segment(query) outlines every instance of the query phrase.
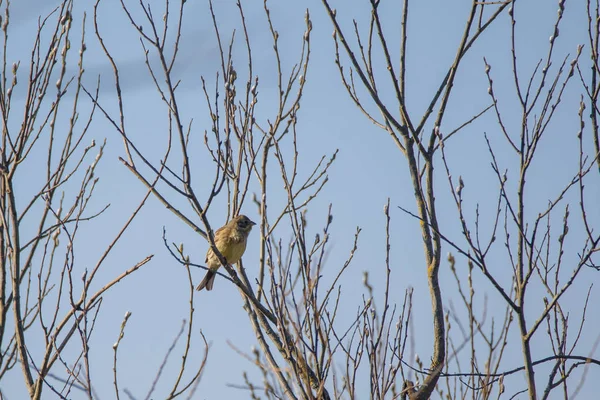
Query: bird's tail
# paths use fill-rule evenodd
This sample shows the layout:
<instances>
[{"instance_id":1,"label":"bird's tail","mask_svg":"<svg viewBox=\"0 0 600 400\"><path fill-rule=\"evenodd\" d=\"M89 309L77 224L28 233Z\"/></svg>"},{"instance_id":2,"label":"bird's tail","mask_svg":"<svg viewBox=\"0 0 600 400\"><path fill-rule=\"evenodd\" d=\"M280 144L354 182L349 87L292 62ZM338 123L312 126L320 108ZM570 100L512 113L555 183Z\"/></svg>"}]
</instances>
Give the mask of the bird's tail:
<instances>
[{"instance_id":1,"label":"bird's tail","mask_svg":"<svg viewBox=\"0 0 600 400\"><path fill-rule=\"evenodd\" d=\"M197 287L195 290L200 291L205 288L208 291L212 290L214 283L214 281L216 276L216 272L214 271L208 270L205 276L201 282Z\"/></svg>"}]
</instances>

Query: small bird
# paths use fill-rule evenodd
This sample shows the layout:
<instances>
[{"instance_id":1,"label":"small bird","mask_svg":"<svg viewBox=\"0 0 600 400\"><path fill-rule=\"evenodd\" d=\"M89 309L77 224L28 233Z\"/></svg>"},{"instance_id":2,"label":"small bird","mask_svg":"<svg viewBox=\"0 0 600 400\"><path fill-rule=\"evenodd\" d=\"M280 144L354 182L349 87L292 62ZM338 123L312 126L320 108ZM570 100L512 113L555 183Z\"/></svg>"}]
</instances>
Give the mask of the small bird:
<instances>
[{"instance_id":1,"label":"small bird","mask_svg":"<svg viewBox=\"0 0 600 400\"><path fill-rule=\"evenodd\" d=\"M247 239L252 228L256 224L244 215L239 215L222 227L217 230L214 236L214 241L216 246L219 251L225 258L228 264L235 264L240 260L246 248ZM213 288L216 272L221 265L220 260L209 246L206 256L206 265L209 269L201 283L197 286L196 290L200 291L204 288L209 291Z\"/></svg>"}]
</instances>

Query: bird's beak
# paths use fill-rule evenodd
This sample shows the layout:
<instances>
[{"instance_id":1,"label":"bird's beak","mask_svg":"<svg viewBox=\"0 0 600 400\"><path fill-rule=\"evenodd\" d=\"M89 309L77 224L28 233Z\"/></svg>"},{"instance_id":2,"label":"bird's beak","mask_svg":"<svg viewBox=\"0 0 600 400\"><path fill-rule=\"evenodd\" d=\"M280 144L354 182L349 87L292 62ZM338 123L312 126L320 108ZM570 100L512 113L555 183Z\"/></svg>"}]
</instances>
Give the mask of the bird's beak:
<instances>
[{"instance_id":1,"label":"bird's beak","mask_svg":"<svg viewBox=\"0 0 600 400\"><path fill-rule=\"evenodd\" d=\"M252 226L256 225L256 223L250 220L250 222Z\"/></svg>"}]
</instances>

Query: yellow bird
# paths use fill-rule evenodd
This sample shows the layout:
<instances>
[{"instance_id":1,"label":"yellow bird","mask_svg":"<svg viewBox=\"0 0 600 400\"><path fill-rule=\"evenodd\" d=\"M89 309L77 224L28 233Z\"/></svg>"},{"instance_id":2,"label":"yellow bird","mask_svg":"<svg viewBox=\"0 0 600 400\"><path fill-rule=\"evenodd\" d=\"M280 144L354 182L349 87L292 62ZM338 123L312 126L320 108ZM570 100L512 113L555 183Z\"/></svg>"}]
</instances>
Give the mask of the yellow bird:
<instances>
[{"instance_id":1,"label":"yellow bird","mask_svg":"<svg viewBox=\"0 0 600 400\"><path fill-rule=\"evenodd\" d=\"M248 236L255 223L244 215L239 215L222 227L217 230L214 237L215 244L220 253L224 256L228 264L235 264L240 260L245 251ZM200 291L204 288L209 291L213 288L216 272L221 265L220 260L209 246L206 256L206 265L209 269L201 283L197 286L196 290Z\"/></svg>"}]
</instances>

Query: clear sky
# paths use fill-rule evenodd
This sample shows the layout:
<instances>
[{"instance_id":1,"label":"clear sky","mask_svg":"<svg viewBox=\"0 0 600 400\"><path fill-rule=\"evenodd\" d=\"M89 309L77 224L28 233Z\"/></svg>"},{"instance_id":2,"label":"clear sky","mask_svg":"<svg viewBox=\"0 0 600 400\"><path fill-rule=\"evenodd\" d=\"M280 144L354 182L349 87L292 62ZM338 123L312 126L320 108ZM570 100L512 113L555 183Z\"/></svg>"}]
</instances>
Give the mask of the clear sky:
<instances>
[{"instance_id":1,"label":"clear sky","mask_svg":"<svg viewBox=\"0 0 600 400\"><path fill-rule=\"evenodd\" d=\"M308 209L309 228L319 233L331 202L334 216L326 275L338 271L352 247L356 227L363 228L356 257L341 282L344 313L340 317L340 327L348 326L363 298L362 273L367 269L376 288L382 289L385 276L385 203L391 198L393 301L400 305L407 288L414 288L414 351L424 360L430 360L432 342L430 306L419 224L396 206L416 210L405 160L388 136L368 121L353 105L342 86L334 63L333 28L320 1L270 2L272 18L279 34L284 71L289 71L298 58L304 27L304 12L309 8L313 26L311 61L299 119L300 175L307 175L322 156L340 150L323 191ZM162 242L163 226L170 242L183 243L193 262L203 263L208 244L154 199L150 200L107 261L95 284L99 287L149 254L155 254L150 264L115 287L105 296L91 346L93 380L99 399L113 398L112 351L125 312L132 312L120 350L119 383L137 398L145 397L163 357L188 314L187 277L183 269L169 254ZM248 353L256 341L235 286L219 279L213 292L196 293L196 334L201 329L211 346L207 365L195 399L245 399L249 393L229 386L243 383L243 370L259 380L256 369L231 347ZM99 28L121 71L127 128L132 139L155 161L164 150L167 113L147 71L140 42L116 0L103 0L99 7ZM412 1L408 24L407 110L419 119L452 62L469 8L468 2ZM197 191L206 196L214 170L203 145L203 132L211 127L200 79L202 75L212 88L220 60L207 1L187 0L180 52L175 68L184 125L193 119L193 136L198 148L193 167L206 173L206 185L199 180ZM510 21L505 12L464 58L441 130L448 133L490 104L483 57L492 65L496 92L513 130L520 125L510 62ZM99 184L91 211L112 204L100 221L84 227L77 244L76 268L82 272L94 264L145 193L144 187L117 159L125 153L119 136L102 115L96 114L87 140L108 141L98 172ZM483 135L484 131L498 148L500 160L513 183L518 177L518 164L506 149L494 115L490 112L457 135L446 148L454 176L464 178L467 213L473 222L476 203L487 217L494 212L497 187ZM573 77L530 174L531 220L577 171L577 141L579 97L584 93L578 77ZM277 93L273 47L261 2L243 1L253 51L255 72L260 77L257 119L264 124L275 110ZM538 60L546 57L557 11L557 1L530 1L517 4L519 70L530 75ZM83 14L87 12L86 33L85 85L91 89L101 76L100 103L113 113L116 105L112 71L93 33L92 2L75 1L74 25L79 32ZM21 60L22 85L26 83L27 63L39 15L47 15L58 1L21 0L11 3L9 61ZM587 18L584 7L576 2L567 3L551 71L568 53L571 61L579 44L587 44ZM215 10L224 42L238 29L233 55L243 82L246 59L239 16L234 0L215 0ZM441 163L436 171L440 224L450 237L460 241L460 229ZM354 17L365 31L368 25L369 7L368 1L335 1L339 18L350 35ZM589 284L598 280L598 272L586 269L563 305L578 322ZM481 274L473 273L481 306L486 298L488 318L502 318L505 304ZM591 307L576 354L588 356L600 330L600 314ZM382 1L385 30L394 46L400 33L400 2ZM25 393L20 370L16 368L0 386L9 400L24 398ZM455 284L444 259L440 274L445 305L458 304ZM21 170L18 189L27 195L36 189L36 160ZM252 232L244 260L251 280L258 260L258 231ZM161 399L179 366L177 349L154 396ZM596 173L587 183L588 204L600 204L600 178ZM504 357L506 370L523 364L518 339ZM225 223L225 199L208 213L213 228ZM507 287L513 270L500 256L494 272ZM547 339L533 344L534 360L549 355ZM572 264L582 237L572 236L566 258ZM592 392L594 367L579 398L588 398ZM252 219L259 219L256 207L248 201L243 211ZM589 48L583 49L581 71L589 71ZM284 190L273 188L273 203L285 202ZM590 218L599 227L600 207L590 207ZM199 340L190 365L200 362L202 354ZM163 1L150 1L157 15L162 15ZM542 305L541 296L532 302L532 318ZM368 378L362 380L362 398L368 398ZM278 232L285 241L292 230L283 226ZM565 198L577 209L577 192ZM598 304L599 294L593 290L589 304ZM515 390L526 388L525 382L515 379ZM465 260L457 257L457 268L466 270ZM384 88L384 98L393 102L393 93ZM198 283L204 272L196 270L193 279ZM81 100L82 112L90 107L88 100ZM591 136L584 140L591 156ZM17 111L11 124L18 124ZM16 97L14 108L23 103ZM77 391L72 398L84 398ZM138 3L128 2L137 11Z\"/></svg>"}]
</instances>

